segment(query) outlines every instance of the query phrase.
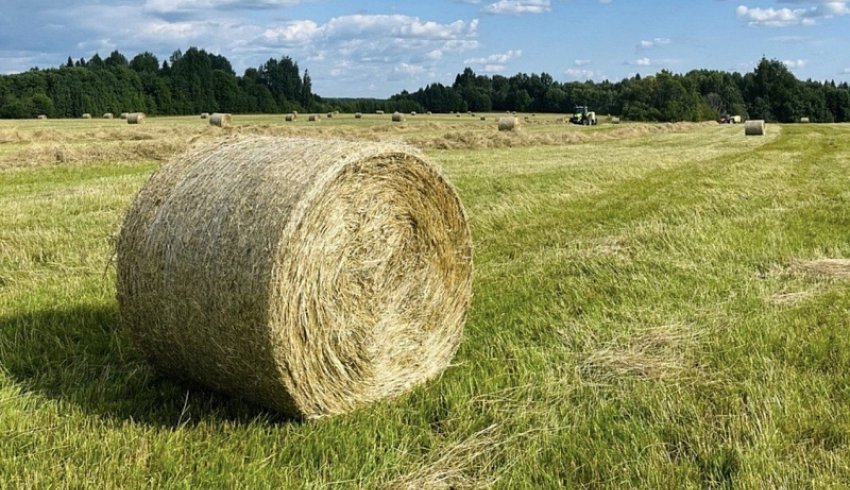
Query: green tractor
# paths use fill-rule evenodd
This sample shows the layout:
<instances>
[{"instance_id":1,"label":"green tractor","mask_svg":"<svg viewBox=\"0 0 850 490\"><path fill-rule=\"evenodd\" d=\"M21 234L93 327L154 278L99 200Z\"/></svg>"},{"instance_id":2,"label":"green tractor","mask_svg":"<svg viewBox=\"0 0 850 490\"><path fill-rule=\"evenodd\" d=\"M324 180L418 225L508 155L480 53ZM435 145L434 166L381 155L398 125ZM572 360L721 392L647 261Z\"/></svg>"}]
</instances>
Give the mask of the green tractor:
<instances>
[{"instance_id":1,"label":"green tractor","mask_svg":"<svg viewBox=\"0 0 850 490\"><path fill-rule=\"evenodd\" d=\"M595 112L589 111L587 106L576 106L575 111L573 115L570 119L570 123L580 125L584 125L588 126L597 124L597 120Z\"/></svg>"}]
</instances>

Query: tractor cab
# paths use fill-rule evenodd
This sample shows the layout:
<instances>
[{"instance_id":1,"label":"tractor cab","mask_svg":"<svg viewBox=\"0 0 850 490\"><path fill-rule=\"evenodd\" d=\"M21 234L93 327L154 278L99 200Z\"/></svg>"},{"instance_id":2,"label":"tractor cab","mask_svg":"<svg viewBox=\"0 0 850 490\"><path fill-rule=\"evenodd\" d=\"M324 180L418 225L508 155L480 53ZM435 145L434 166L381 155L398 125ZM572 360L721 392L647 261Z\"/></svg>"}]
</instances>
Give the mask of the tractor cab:
<instances>
[{"instance_id":1,"label":"tractor cab","mask_svg":"<svg viewBox=\"0 0 850 490\"><path fill-rule=\"evenodd\" d=\"M589 111L587 106L576 106L573 115L570 119L571 124L586 125L596 125L597 123L595 112Z\"/></svg>"}]
</instances>

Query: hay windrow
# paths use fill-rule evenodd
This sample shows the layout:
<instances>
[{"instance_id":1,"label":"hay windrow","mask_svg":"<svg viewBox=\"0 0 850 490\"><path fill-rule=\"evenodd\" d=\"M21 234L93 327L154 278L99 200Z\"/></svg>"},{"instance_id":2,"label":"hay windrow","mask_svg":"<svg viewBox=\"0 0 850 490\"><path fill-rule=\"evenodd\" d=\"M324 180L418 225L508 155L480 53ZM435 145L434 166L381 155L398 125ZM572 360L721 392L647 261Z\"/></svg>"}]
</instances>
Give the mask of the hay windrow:
<instances>
[{"instance_id":1,"label":"hay windrow","mask_svg":"<svg viewBox=\"0 0 850 490\"><path fill-rule=\"evenodd\" d=\"M155 174L138 195L125 220L118 243L118 297L122 322L145 356L164 373L193 380L296 416L315 417L346 412L375 400L395 396L438 375L447 366L458 345L471 295L471 242L463 208L454 191L435 166L409 147L391 144L254 137L241 137L199 148L172 161Z\"/></svg>"}]
</instances>

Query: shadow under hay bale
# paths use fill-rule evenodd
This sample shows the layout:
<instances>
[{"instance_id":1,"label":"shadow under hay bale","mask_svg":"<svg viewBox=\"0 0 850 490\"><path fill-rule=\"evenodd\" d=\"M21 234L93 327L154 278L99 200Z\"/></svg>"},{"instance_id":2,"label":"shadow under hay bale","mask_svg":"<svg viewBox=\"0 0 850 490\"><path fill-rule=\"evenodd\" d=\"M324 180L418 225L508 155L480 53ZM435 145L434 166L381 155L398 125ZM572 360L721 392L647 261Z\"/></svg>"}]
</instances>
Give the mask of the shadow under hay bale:
<instances>
[{"instance_id":1,"label":"shadow under hay bale","mask_svg":"<svg viewBox=\"0 0 850 490\"><path fill-rule=\"evenodd\" d=\"M765 135L765 120L750 120L745 123L745 130L744 132L746 136L760 136Z\"/></svg>"},{"instance_id":2,"label":"shadow under hay bale","mask_svg":"<svg viewBox=\"0 0 850 490\"><path fill-rule=\"evenodd\" d=\"M231 125L232 121L232 116L227 113L213 113L209 119L210 125L220 127L226 127Z\"/></svg>"},{"instance_id":3,"label":"shadow under hay bale","mask_svg":"<svg viewBox=\"0 0 850 490\"><path fill-rule=\"evenodd\" d=\"M251 400L293 416L316 417L344 413L377 400L398 395L438 375L447 367L459 344L472 290L471 240L465 214L456 192L434 165L410 147L374 143L256 137L207 146L173 160L153 176L137 196L126 217L118 241L117 298L123 326L150 362L166 375L193 380L218 390Z\"/></svg>"}]
</instances>

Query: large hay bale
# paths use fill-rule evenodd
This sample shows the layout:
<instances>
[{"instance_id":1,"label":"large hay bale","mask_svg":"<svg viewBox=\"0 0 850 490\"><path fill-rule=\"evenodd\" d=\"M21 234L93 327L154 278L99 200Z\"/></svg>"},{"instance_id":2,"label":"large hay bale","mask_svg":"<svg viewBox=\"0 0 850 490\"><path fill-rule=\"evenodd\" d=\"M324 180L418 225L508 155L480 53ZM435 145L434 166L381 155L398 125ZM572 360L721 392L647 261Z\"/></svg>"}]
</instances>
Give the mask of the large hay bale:
<instances>
[{"instance_id":1,"label":"large hay bale","mask_svg":"<svg viewBox=\"0 0 850 490\"><path fill-rule=\"evenodd\" d=\"M354 118L357 119L362 119L362 114L361 112L357 112L354 114Z\"/></svg>"},{"instance_id":2,"label":"large hay bale","mask_svg":"<svg viewBox=\"0 0 850 490\"><path fill-rule=\"evenodd\" d=\"M514 117L501 117L498 122L498 131L513 131L519 128L519 122L518 118Z\"/></svg>"},{"instance_id":3,"label":"large hay bale","mask_svg":"<svg viewBox=\"0 0 850 490\"><path fill-rule=\"evenodd\" d=\"M113 119L114 117L115 116L111 113L104 113L102 117L104 118L102 119Z\"/></svg>"},{"instance_id":4,"label":"large hay bale","mask_svg":"<svg viewBox=\"0 0 850 490\"><path fill-rule=\"evenodd\" d=\"M405 116L399 112L394 112L392 115L392 121L400 123L405 121Z\"/></svg>"},{"instance_id":5,"label":"large hay bale","mask_svg":"<svg viewBox=\"0 0 850 490\"><path fill-rule=\"evenodd\" d=\"M285 121L288 122L292 122L296 120L296 116L293 114L286 114L285 117Z\"/></svg>"},{"instance_id":6,"label":"large hay bale","mask_svg":"<svg viewBox=\"0 0 850 490\"><path fill-rule=\"evenodd\" d=\"M455 191L430 161L409 147L392 144L256 137L213 144L176 158L152 176L135 199L125 219L117 245L117 295L122 325L147 359L165 375L189 379L297 417L315 417L343 413L373 401L397 395L438 375L448 365L458 346L471 296L472 275L471 242L464 210Z\"/></svg>"},{"instance_id":7,"label":"large hay bale","mask_svg":"<svg viewBox=\"0 0 850 490\"><path fill-rule=\"evenodd\" d=\"M208 119L210 116L210 114L206 112L204 112L200 114L200 118L203 119Z\"/></svg>"},{"instance_id":8,"label":"large hay bale","mask_svg":"<svg viewBox=\"0 0 850 490\"><path fill-rule=\"evenodd\" d=\"M320 120L318 116L316 115L309 115L308 118L308 122L317 122Z\"/></svg>"},{"instance_id":9,"label":"large hay bale","mask_svg":"<svg viewBox=\"0 0 850 490\"><path fill-rule=\"evenodd\" d=\"M209 120L211 125L219 127L226 127L230 125L232 121L232 116L228 113L215 113L210 116Z\"/></svg>"},{"instance_id":10,"label":"large hay bale","mask_svg":"<svg viewBox=\"0 0 850 490\"><path fill-rule=\"evenodd\" d=\"M745 130L744 132L746 136L760 136L765 134L765 120L748 120L745 124Z\"/></svg>"},{"instance_id":11,"label":"large hay bale","mask_svg":"<svg viewBox=\"0 0 850 490\"><path fill-rule=\"evenodd\" d=\"M143 124L145 120L146 116L144 113L129 113L126 119L129 124Z\"/></svg>"},{"instance_id":12,"label":"large hay bale","mask_svg":"<svg viewBox=\"0 0 850 490\"><path fill-rule=\"evenodd\" d=\"M800 123L805 123L803 124L810 123L810 118L808 117L801 117L800 119Z\"/></svg>"},{"instance_id":13,"label":"large hay bale","mask_svg":"<svg viewBox=\"0 0 850 490\"><path fill-rule=\"evenodd\" d=\"M84 119L91 119L92 117L90 113L85 113L80 116Z\"/></svg>"}]
</instances>

